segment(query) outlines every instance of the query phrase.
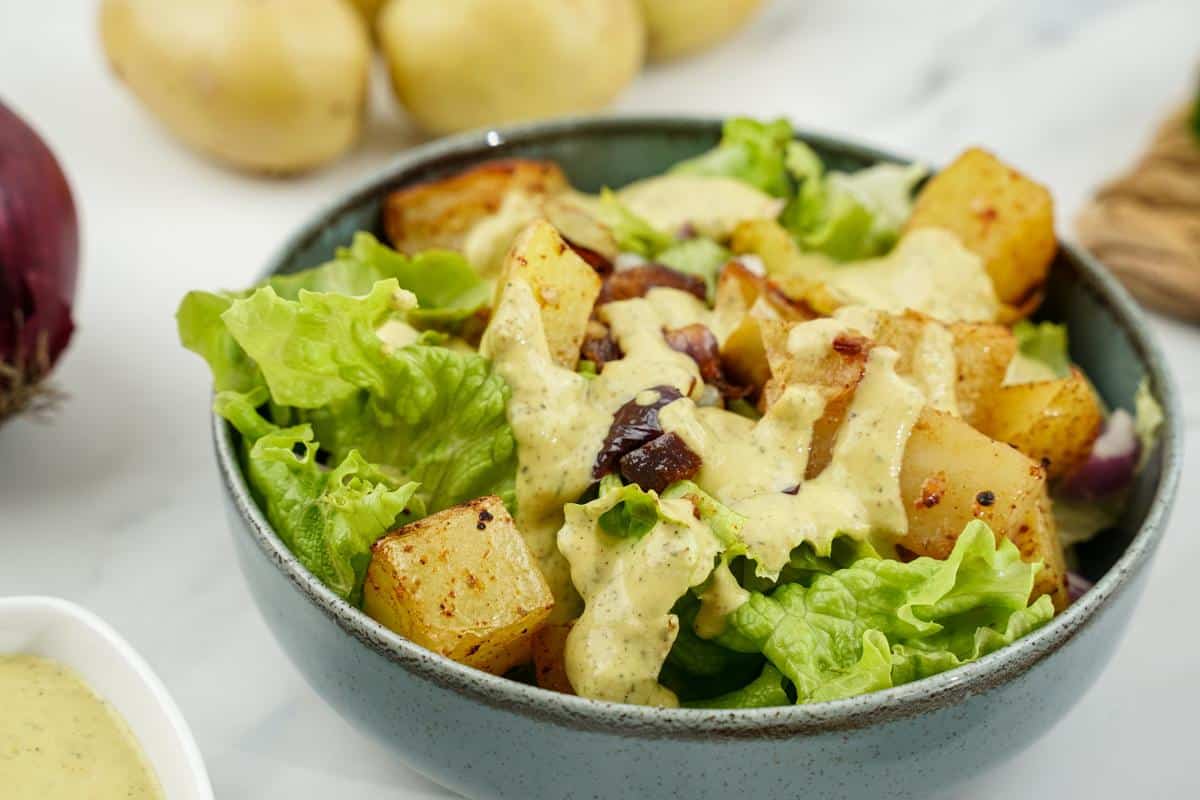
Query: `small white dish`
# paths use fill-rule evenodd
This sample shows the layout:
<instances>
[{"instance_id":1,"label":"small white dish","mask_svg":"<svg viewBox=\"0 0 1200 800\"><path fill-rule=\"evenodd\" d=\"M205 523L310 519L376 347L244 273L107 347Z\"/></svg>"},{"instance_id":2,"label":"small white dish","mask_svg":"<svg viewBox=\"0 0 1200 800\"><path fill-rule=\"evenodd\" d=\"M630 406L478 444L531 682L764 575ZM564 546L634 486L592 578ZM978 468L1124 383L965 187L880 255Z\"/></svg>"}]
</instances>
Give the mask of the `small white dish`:
<instances>
[{"instance_id":1,"label":"small white dish","mask_svg":"<svg viewBox=\"0 0 1200 800\"><path fill-rule=\"evenodd\" d=\"M74 669L98 695L110 703L126 721L155 770L166 797L172 800L213 800L213 792L201 755L189 728L167 690L142 657L105 621L78 605L59 598L35 596L0 598L0 654L24 653L54 659Z\"/></svg>"}]
</instances>

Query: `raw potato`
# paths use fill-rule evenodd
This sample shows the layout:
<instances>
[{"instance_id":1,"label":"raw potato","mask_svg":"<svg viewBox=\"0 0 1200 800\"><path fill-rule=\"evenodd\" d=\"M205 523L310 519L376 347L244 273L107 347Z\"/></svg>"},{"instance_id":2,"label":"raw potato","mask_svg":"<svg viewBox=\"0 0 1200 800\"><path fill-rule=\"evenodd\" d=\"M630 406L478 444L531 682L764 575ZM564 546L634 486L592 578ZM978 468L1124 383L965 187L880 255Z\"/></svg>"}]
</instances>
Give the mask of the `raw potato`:
<instances>
[{"instance_id":1,"label":"raw potato","mask_svg":"<svg viewBox=\"0 0 1200 800\"><path fill-rule=\"evenodd\" d=\"M918 194L913 212L905 227L905 232L923 227L938 227L950 230L959 236L965 246L983 258L999 299L1009 307L1004 319L1009 320L1027 315L1040 303L1042 286L1057 250L1052 197L1046 188L1032 181L988 152L977 147L966 151L948 167L933 177Z\"/></svg>"},{"instance_id":2,"label":"raw potato","mask_svg":"<svg viewBox=\"0 0 1200 800\"><path fill-rule=\"evenodd\" d=\"M687 3L680 0L640 0L647 27L649 57L653 60L664 60L695 52L717 42L746 22L761 4L761 0L693 0Z\"/></svg>"},{"instance_id":3,"label":"raw potato","mask_svg":"<svg viewBox=\"0 0 1200 800\"><path fill-rule=\"evenodd\" d=\"M373 26L376 19L386 0L349 0L359 13L364 21L369 27Z\"/></svg>"},{"instance_id":4,"label":"raw potato","mask_svg":"<svg viewBox=\"0 0 1200 800\"><path fill-rule=\"evenodd\" d=\"M365 27L352 8L339 0L104 0L100 13L100 29L105 51L114 69L152 113L187 144L243 170L266 173L295 173L329 162L348 149L358 137L362 120L371 48Z\"/></svg>"},{"instance_id":5,"label":"raw potato","mask_svg":"<svg viewBox=\"0 0 1200 800\"><path fill-rule=\"evenodd\" d=\"M378 17L378 34L388 63L395 92L412 117L429 132L441 133L563 114L594 111L608 104L636 75L642 64L645 41L644 27L635 0L573 0L567 3L536 0L392 0Z\"/></svg>"},{"instance_id":6,"label":"raw potato","mask_svg":"<svg viewBox=\"0 0 1200 800\"><path fill-rule=\"evenodd\" d=\"M498 287L502 291L506 282L519 278L528 283L539 306L546 338L551 354L557 363L569 369L575 369L592 310L603 283L593 268L580 258L559 235L549 222L538 219L517 236L508 255L505 270Z\"/></svg>"},{"instance_id":7,"label":"raw potato","mask_svg":"<svg viewBox=\"0 0 1200 800\"><path fill-rule=\"evenodd\" d=\"M1033 595L1050 594L1060 609L1066 603L1064 555L1050 516L1045 471L1016 450L977 431L960 418L926 408L918 420L907 443L900 476L901 495L908 514L909 531L898 543L911 553L942 559L948 555L966 523L977 518L988 523L997 536L1007 537L1016 544L1026 562L1041 560L1045 566L1036 579Z\"/></svg>"},{"instance_id":8,"label":"raw potato","mask_svg":"<svg viewBox=\"0 0 1200 800\"><path fill-rule=\"evenodd\" d=\"M499 498L491 495L453 507L410 524L380 539L373 547L364 589L364 611L382 624L422 646L467 665L499 675L531 658L532 637L545 622L554 603L550 590L524 540Z\"/></svg>"},{"instance_id":9,"label":"raw potato","mask_svg":"<svg viewBox=\"0 0 1200 800\"><path fill-rule=\"evenodd\" d=\"M1067 474L1088 457L1093 443L1103 427L1104 412L1087 378L1074 367L1070 376L1062 379L1018 384L1000 387L992 398L992 404L982 430L994 439L1010 444L1032 459L1045 465L1051 480Z\"/></svg>"}]
</instances>

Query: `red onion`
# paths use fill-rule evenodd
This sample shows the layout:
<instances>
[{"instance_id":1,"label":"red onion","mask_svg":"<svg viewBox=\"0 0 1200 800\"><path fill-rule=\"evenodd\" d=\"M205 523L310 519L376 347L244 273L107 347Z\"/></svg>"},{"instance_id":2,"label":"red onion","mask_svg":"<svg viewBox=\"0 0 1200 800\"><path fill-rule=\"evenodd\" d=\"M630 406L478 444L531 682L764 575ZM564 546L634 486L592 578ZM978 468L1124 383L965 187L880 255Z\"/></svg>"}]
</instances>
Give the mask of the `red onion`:
<instances>
[{"instance_id":1,"label":"red onion","mask_svg":"<svg viewBox=\"0 0 1200 800\"><path fill-rule=\"evenodd\" d=\"M1073 602L1079 598L1094 586L1094 583L1080 574L1072 571L1067 571L1067 586L1069 598Z\"/></svg>"},{"instance_id":2,"label":"red onion","mask_svg":"<svg viewBox=\"0 0 1200 800\"><path fill-rule=\"evenodd\" d=\"M1123 409L1118 409L1109 416L1102 432L1093 444L1091 453L1084 463L1064 480L1061 490L1065 495L1084 500L1095 500L1109 496L1129 486L1132 481L1138 460L1140 445L1132 415Z\"/></svg>"},{"instance_id":3,"label":"red onion","mask_svg":"<svg viewBox=\"0 0 1200 800\"><path fill-rule=\"evenodd\" d=\"M77 275L79 241L76 212L69 186L54 156L39 137L23 120L0 102L0 423L22 409L42 407L50 396L41 383L69 342L74 326L70 315Z\"/></svg>"}]
</instances>

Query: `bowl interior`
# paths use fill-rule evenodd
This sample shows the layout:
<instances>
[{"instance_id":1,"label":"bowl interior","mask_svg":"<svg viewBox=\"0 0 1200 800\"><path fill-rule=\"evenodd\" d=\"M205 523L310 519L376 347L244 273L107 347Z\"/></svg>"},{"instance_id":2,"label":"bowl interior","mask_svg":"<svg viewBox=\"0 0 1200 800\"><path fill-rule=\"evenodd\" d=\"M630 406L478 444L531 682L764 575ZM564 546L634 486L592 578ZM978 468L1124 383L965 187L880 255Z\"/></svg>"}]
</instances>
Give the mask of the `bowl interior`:
<instances>
[{"instance_id":1,"label":"bowl interior","mask_svg":"<svg viewBox=\"0 0 1200 800\"><path fill-rule=\"evenodd\" d=\"M328 209L287 243L267 272L287 273L315 266L331 258L338 247L348 244L355 231L366 230L382 238L382 202L389 190L438 178L490 159L520 157L557 161L577 189L592 192L660 173L675 163L712 147L719 140L721 123L716 120L674 119L604 119L578 123L565 122L462 137L433 145L429 159L401 159L399 165ZM1133 399L1141 381L1146 378L1172 419L1168 389L1157 354L1150 351L1138 311L1121 289L1079 251L1064 245L1051 269L1046 298L1037 318L1068 323L1072 358L1083 367L1110 408L1133 409ZM1119 525L1077 549L1079 572L1096 582L1112 567L1140 530L1152 506L1161 481L1165 448L1160 447L1137 481ZM851 171L882 161L902 161L895 155L819 135L803 133L799 137L812 146L830 168ZM1166 439L1171 422L1163 430Z\"/></svg>"}]
</instances>

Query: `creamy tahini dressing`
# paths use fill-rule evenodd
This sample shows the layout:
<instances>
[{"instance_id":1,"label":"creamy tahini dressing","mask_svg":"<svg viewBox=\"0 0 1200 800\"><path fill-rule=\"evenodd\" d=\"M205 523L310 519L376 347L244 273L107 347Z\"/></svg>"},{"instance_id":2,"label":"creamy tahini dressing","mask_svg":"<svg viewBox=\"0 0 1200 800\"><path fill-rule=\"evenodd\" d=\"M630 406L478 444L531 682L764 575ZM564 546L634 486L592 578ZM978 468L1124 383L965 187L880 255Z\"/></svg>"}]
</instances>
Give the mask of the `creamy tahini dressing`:
<instances>
[{"instance_id":1,"label":"creamy tahini dressing","mask_svg":"<svg viewBox=\"0 0 1200 800\"><path fill-rule=\"evenodd\" d=\"M628 185L618 192L618 198L634 213L659 230L673 234L686 225L692 228L701 235L720 241L727 239L740 221L752 219L775 219L782 209L783 202L739 180L718 176L668 175L644 179Z\"/></svg>"},{"instance_id":2,"label":"creamy tahini dressing","mask_svg":"<svg viewBox=\"0 0 1200 800\"><path fill-rule=\"evenodd\" d=\"M804 281L822 285L839 305L860 305L897 314L911 309L944 321L994 321L998 316L1000 305L990 278L980 257L966 248L952 232L930 226L907 233L890 253L879 258L841 264L819 254L805 253L795 260L797 275Z\"/></svg>"},{"instance_id":3,"label":"creamy tahini dressing","mask_svg":"<svg viewBox=\"0 0 1200 800\"><path fill-rule=\"evenodd\" d=\"M503 198L497 211L479 221L469 230L462 243L462 252L469 262L483 278L498 278L506 254L517 234L528 224L543 215L540 198L523 191L509 191Z\"/></svg>"},{"instance_id":4,"label":"creamy tahini dressing","mask_svg":"<svg viewBox=\"0 0 1200 800\"><path fill-rule=\"evenodd\" d=\"M565 562L554 541L563 520L563 505L576 501L593 481L591 469L618 408L644 390L670 384L685 394L703 387L695 361L671 349L662 337L662 327L677 327L699 321L708 310L692 295L673 289L653 289L647 297L607 304L599 310L626 356L606 365L599 376L590 380L553 362L546 340L539 307L528 282L515 278L506 283L479 350L491 360L512 391L507 414L518 445L517 499L518 525L530 549L538 559L557 600L553 618L562 622L578 614L578 600Z\"/></svg>"},{"instance_id":5,"label":"creamy tahini dressing","mask_svg":"<svg viewBox=\"0 0 1200 800\"><path fill-rule=\"evenodd\" d=\"M110 705L96 695L70 668L51 660L30 655L0 655L0 796L10 800L158 800L164 797L160 784L125 721Z\"/></svg>"},{"instance_id":6,"label":"creamy tahini dressing","mask_svg":"<svg viewBox=\"0 0 1200 800\"><path fill-rule=\"evenodd\" d=\"M922 392L929 406L959 416L960 412L957 397L957 362L954 346L954 338L949 328L938 320L930 319L922 323L922 331L913 355L911 368L906 376ZM870 339L876 336L880 323L880 312L862 305L852 305L839 308L832 316Z\"/></svg>"},{"instance_id":7,"label":"creamy tahini dressing","mask_svg":"<svg viewBox=\"0 0 1200 800\"><path fill-rule=\"evenodd\" d=\"M899 476L905 445L924 402L921 392L895 373L896 352L888 348L875 348L835 442L830 465L814 480L803 482L812 427L824 408L812 387L788 387L766 416L740 439L725 439L731 431L711 424L716 415L733 416L726 412L704 408L692 413L681 399L659 413L664 429L676 432L705 461L696 483L746 518L741 535L761 577L776 578L795 547L807 541L821 554L827 553L837 533L867 540L886 551L895 537L907 531L907 518L900 495ZM794 331L813 325L805 322Z\"/></svg>"},{"instance_id":8,"label":"creamy tahini dressing","mask_svg":"<svg viewBox=\"0 0 1200 800\"><path fill-rule=\"evenodd\" d=\"M632 398L652 403L648 388L673 385L685 396L659 411L663 430L677 433L704 462L694 481L747 519L741 534L761 576L776 577L797 545L806 542L825 553L838 533L869 540L884 552L908 527L899 489L900 464L911 428L925 401L921 390L896 374L897 353L889 348L875 347L835 443L830 464L816 479L804 481L813 426L825 410L818 387L800 383L787 386L757 423L721 408L696 406L703 385L693 360L669 348L662 336L663 328L712 322L712 311L688 293L658 287L643 298L607 304L597 311L626 355L591 380L556 365L549 354L538 305L528 284L516 278L506 285L480 348L513 389L507 413L518 443L518 524L557 596L555 619L566 621L578 614L580 595L587 605L568 638L565 667L578 695L654 705L675 705L676 697L657 683L657 675L676 635L678 622L669 609L687 589L701 585L702 605L696 628L711 637L747 596L724 564L713 572L722 545L682 499L664 501L670 518L639 539L619 539L601 532L595 522L607 504L572 505L593 481L591 469L617 409ZM795 325L788 335L789 357L816 365L836 336L853 328L843 319L821 319Z\"/></svg>"},{"instance_id":9,"label":"creamy tahini dressing","mask_svg":"<svg viewBox=\"0 0 1200 800\"><path fill-rule=\"evenodd\" d=\"M673 693L658 683L658 675L678 633L679 619L669 611L686 590L706 580L722 547L710 528L695 518L691 502L681 499L660 500L662 515L666 517L641 538L617 538L599 531L597 518L615 504L620 493L614 492L592 504L566 506L564 525L558 535L558 545L571 565L571 577L587 606L572 628L566 643L565 662L568 677L577 694L590 698L657 706L675 706L679 702Z\"/></svg>"}]
</instances>

